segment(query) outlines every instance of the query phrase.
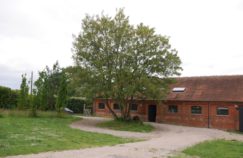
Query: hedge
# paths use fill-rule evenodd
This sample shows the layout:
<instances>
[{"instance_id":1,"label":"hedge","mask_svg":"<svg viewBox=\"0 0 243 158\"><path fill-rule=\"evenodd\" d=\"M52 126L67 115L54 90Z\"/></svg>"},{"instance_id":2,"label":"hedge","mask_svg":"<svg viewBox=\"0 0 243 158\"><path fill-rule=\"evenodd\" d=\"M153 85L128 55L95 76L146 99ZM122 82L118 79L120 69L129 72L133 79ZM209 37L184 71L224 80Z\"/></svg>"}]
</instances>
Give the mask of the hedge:
<instances>
[{"instance_id":1,"label":"hedge","mask_svg":"<svg viewBox=\"0 0 243 158\"><path fill-rule=\"evenodd\" d=\"M83 113L83 110L85 102L84 100L77 98L70 98L69 100L68 98L67 105L66 107L70 109L75 113Z\"/></svg>"},{"instance_id":2,"label":"hedge","mask_svg":"<svg viewBox=\"0 0 243 158\"><path fill-rule=\"evenodd\" d=\"M18 91L14 90L9 89L11 88L0 86L0 108L9 109L15 108L17 105L18 95Z\"/></svg>"}]
</instances>

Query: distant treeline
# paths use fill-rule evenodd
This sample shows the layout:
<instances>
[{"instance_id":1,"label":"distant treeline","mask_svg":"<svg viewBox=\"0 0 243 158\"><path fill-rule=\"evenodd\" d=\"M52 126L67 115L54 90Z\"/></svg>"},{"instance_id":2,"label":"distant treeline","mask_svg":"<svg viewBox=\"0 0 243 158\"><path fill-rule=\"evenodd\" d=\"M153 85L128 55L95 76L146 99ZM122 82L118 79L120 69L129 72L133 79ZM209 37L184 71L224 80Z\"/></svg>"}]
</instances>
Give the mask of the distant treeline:
<instances>
[{"instance_id":1,"label":"distant treeline","mask_svg":"<svg viewBox=\"0 0 243 158\"><path fill-rule=\"evenodd\" d=\"M10 88L2 86L0 86L0 108L5 109L12 109L17 108L18 101L19 95L19 90L13 90ZM72 98L72 97L67 100L66 107L67 107L72 110L76 113L83 113L83 107L85 103L86 102L82 99L78 98Z\"/></svg>"},{"instance_id":2,"label":"distant treeline","mask_svg":"<svg viewBox=\"0 0 243 158\"><path fill-rule=\"evenodd\" d=\"M80 87L82 87L79 70L77 67L73 67L61 68L57 62L51 67L46 66L42 71L39 71L38 77L33 83L33 88L31 94L31 79L28 79L27 74L23 74L21 84L19 90L12 90L11 88L0 86L0 109L9 109L30 110L39 110L48 111L46 110L54 111L56 110L63 111L65 107L70 109L76 113L83 113L84 105L86 109L87 108L91 109L92 99L88 100L84 97Z\"/></svg>"},{"instance_id":3,"label":"distant treeline","mask_svg":"<svg viewBox=\"0 0 243 158\"><path fill-rule=\"evenodd\" d=\"M57 61L52 68L47 67L39 72L39 76L33 83L33 89L31 94L30 85L30 80L28 79L26 74L22 74L22 81L19 90L12 90L11 88L0 86L0 109L9 109L30 110L41 110L48 111L46 110L55 111L53 110L59 111L63 111L65 107L70 109L76 113L83 113L84 105L88 106L88 104L83 97L73 97L78 95L75 90L78 84L74 84L74 80L73 73L77 70L71 67L65 68L60 68L60 67Z\"/></svg>"},{"instance_id":4,"label":"distant treeline","mask_svg":"<svg viewBox=\"0 0 243 158\"><path fill-rule=\"evenodd\" d=\"M6 109L10 109L18 107L17 106L18 99L19 93L19 91L17 90L12 90L11 88L0 86L0 108Z\"/></svg>"}]
</instances>

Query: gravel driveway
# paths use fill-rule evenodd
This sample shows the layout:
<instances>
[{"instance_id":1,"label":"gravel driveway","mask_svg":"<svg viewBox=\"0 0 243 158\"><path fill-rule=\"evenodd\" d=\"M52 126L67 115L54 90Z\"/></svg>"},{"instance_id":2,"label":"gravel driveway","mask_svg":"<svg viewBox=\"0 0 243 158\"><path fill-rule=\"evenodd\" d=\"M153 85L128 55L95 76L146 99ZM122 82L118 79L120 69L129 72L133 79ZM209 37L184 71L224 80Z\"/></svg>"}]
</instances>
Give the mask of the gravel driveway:
<instances>
[{"instance_id":1,"label":"gravel driveway","mask_svg":"<svg viewBox=\"0 0 243 158\"><path fill-rule=\"evenodd\" d=\"M215 139L222 138L232 140L239 140L243 141L243 135L232 133L225 132L220 130L213 129L199 128L180 126L170 125L164 124L150 123L157 129L153 132L149 133L140 133L116 131L107 129L103 129L95 127L95 124L108 119L103 118L93 117L83 117L83 120L76 122L71 125L72 128L77 128L82 130L94 132L105 133L123 137L133 137L146 139L146 141L124 144L120 145L92 148L76 150L72 150L53 152L49 152L37 154L18 156L13 156L8 158L162 158L167 157L172 154L185 148L205 140Z\"/></svg>"}]
</instances>

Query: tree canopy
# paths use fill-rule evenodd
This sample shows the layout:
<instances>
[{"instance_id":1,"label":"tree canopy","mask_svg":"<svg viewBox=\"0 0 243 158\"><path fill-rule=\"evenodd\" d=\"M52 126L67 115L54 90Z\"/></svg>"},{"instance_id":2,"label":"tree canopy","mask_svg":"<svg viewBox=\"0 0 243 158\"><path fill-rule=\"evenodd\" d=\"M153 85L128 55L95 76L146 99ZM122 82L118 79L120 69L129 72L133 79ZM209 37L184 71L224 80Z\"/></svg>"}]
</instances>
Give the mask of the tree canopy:
<instances>
[{"instance_id":1,"label":"tree canopy","mask_svg":"<svg viewBox=\"0 0 243 158\"><path fill-rule=\"evenodd\" d=\"M82 26L81 31L74 41L73 46L74 55L73 56L76 64L80 69L83 74L82 77L82 86L84 91L90 92L86 94L93 94L93 97L100 97L108 99L106 104L116 118L117 116L111 109L108 100L110 97L120 104L122 117L125 119L129 119L129 106L134 100L134 98L142 98L161 99L166 94L168 85L171 81L170 77L179 75L182 68L180 67L181 61L175 49L171 48L168 37L156 34L155 29L144 25L142 23L136 26L129 23L129 18L125 15L123 10L119 9L114 17L111 17L106 15L86 16L82 21Z\"/></svg>"},{"instance_id":2,"label":"tree canopy","mask_svg":"<svg viewBox=\"0 0 243 158\"><path fill-rule=\"evenodd\" d=\"M60 82L59 84L57 96L56 103L56 109L58 113L62 113L61 112L66 105L67 99L67 79L65 74L64 71L62 71L61 76Z\"/></svg>"},{"instance_id":3,"label":"tree canopy","mask_svg":"<svg viewBox=\"0 0 243 158\"><path fill-rule=\"evenodd\" d=\"M29 88L26 76L26 74L22 75L22 81L20 87L20 92L18 100L18 109L22 109L20 110L27 109L29 105L28 99L29 89Z\"/></svg>"},{"instance_id":4,"label":"tree canopy","mask_svg":"<svg viewBox=\"0 0 243 158\"><path fill-rule=\"evenodd\" d=\"M47 66L46 67L44 70L39 72L39 77L35 82L35 91L36 95L34 103L39 107L37 108L44 110L53 110L55 109L56 101L55 95L56 97L58 93L58 89L60 85L61 77L62 74L61 73L62 71L60 67L58 62L57 62L53 65L52 69Z\"/></svg>"}]
</instances>

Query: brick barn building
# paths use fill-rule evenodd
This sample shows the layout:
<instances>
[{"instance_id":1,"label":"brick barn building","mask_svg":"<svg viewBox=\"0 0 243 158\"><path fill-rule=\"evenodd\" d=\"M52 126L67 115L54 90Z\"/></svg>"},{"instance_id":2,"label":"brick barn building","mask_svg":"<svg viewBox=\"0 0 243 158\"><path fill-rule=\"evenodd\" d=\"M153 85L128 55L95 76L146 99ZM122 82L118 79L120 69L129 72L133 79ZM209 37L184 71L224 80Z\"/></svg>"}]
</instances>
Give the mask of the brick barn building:
<instances>
[{"instance_id":1,"label":"brick barn building","mask_svg":"<svg viewBox=\"0 0 243 158\"><path fill-rule=\"evenodd\" d=\"M170 91L166 98L159 103L153 100L138 100L133 104L131 106L131 116L139 116L143 121L147 121L163 123L191 126L199 127L214 128L228 130L238 130L243 131L243 76L239 75L237 76L218 76L196 77L185 77L177 78L177 83L170 85ZM111 115L108 109L105 105L105 100L96 98L94 102L94 111L97 116L109 117ZM110 99L111 106L119 116L119 106Z\"/></svg>"}]
</instances>

